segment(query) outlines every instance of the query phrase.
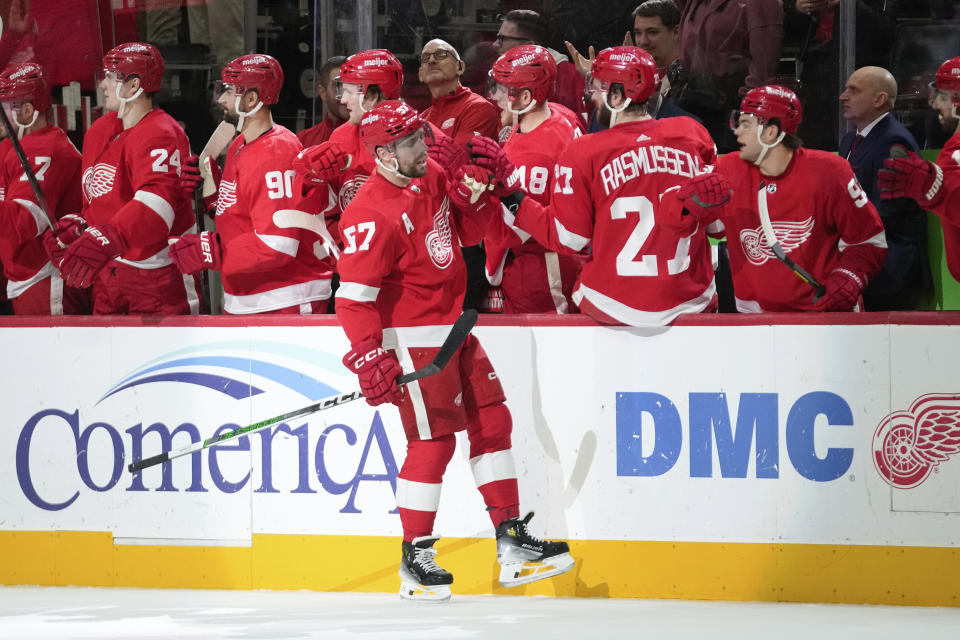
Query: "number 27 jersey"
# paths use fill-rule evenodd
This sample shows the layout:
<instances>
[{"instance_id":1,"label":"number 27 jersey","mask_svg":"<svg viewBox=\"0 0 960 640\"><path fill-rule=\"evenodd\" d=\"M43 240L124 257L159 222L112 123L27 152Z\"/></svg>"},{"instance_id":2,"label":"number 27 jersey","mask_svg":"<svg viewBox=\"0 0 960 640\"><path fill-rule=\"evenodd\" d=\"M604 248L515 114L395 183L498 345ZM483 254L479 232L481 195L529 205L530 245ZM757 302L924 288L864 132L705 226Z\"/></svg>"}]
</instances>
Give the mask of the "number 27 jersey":
<instances>
[{"instance_id":1,"label":"number 27 jersey","mask_svg":"<svg viewBox=\"0 0 960 640\"><path fill-rule=\"evenodd\" d=\"M715 146L703 126L687 117L626 123L573 141L558 159L553 196L548 211L547 234L556 238L555 245L578 251L591 244L593 252L581 272L573 298L587 314L591 305L614 320L633 326L669 324L679 313L700 312L710 306L715 294L712 263L706 233L699 227L685 236L659 218L667 216L660 200L692 177L709 170L716 157ZM524 227L519 215L517 225Z\"/></svg>"}]
</instances>

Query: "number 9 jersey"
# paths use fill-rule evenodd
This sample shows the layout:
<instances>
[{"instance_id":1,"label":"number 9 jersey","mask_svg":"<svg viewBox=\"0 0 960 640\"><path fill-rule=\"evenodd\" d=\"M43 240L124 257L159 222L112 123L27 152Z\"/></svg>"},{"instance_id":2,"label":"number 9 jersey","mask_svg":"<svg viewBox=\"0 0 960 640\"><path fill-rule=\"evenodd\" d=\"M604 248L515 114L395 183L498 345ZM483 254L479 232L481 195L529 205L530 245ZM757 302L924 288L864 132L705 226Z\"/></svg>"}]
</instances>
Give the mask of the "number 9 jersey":
<instances>
[{"instance_id":1,"label":"number 9 jersey","mask_svg":"<svg viewBox=\"0 0 960 640\"><path fill-rule=\"evenodd\" d=\"M667 224L667 211L661 200L691 177L711 170L717 151L706 129L689 117L627 122L573 141L561 155L555 168L553 192L549 207L543 208L528 197L522 203L513 222L547 247L559 251L591 251L574 289L573 299L582 312L602 322L637 326L666 325L681 313L698 313L715 307L716 296L711 254L705 231L701 226L679 231L676 224Z\"/></svg>"}]
</instances>

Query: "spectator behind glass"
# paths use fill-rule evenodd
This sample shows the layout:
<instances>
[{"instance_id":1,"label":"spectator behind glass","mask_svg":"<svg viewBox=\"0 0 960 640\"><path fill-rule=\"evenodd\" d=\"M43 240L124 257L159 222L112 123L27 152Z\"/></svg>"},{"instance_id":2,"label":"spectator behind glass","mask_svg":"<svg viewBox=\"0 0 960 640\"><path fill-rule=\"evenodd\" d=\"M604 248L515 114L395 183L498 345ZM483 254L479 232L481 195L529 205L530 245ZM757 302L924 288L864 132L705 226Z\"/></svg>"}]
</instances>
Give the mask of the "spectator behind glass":
<instances>
[{"instance_id":1,"label":"spectator behind glass","mask_svg":"<svg viewBox=\"0 0 960 640\"><path fill-rule=\"evenodd\" d=\"M771 83L776 74L782 41L783 13L781 0L753 0L749 2L731 2L727 0L680 0L681 22L680 78L674 80L673 96L681 107L701 118L722 153L739 149L728 126L730 113L738 106L741 97L749 90Z\"/></svg>"},{"instance_id":2,"label":"spectator behind glass","mask_svg":"<svg viewBox=\"0 0 960 640\"><path fill-rule=\"evenodd\" d=\"M549 34L547 22L539 13L529 10L513 10L506 14L500 26L495 43L499 56L517 45L536 44L547 48L557 64L557 75L556 88L550 100L568 108L576 114L583 114L587 111L583 100L584 80L573 63L563 54L547 46Z\"/></svg>"},{"instance_id":3,"label":"spectator behind glass","mask_svg":"<svg viewBox=\"0 0 960 640\"><path fill-rule=\"evenodd\" d=\"M326 141L334 129L348 120L349 113L345 105L341 104L337 97L335 85L335 78L340 74L340 67L345 60L345 56L334 56L325 61L318 71L316 90L323 106L324 119L317 125L296 133L304 147L314 146Z\"/></svg>"},{"instance_id":4,"label":"spectator behind glass","mask_svg":"<svg viewBox=\"0 0 960 640\"><path fill-rule=\"evenodd\" d=\"M472 137L477 134L495 138L500 127L500 115L497 107L481 96L461 85L460 78L465 70L465 65L454 46L441 39L435 39L426 43L422 50L420 67L418 73L419 80L428 86L431 96L431 106L423 112L423 118L440 129L462 146Z\"/></svg>"},{"instance_id":5,"label":"spectator behind glass","mask_svg":"<svg viewBox=\"0 0 960 640\"><path fill-rule=\"evenodd\" d=\"M849 161L860 184L877 210L885 227L888 250L883 267L864 291L864 306L867 311L907 310L922 307L931 279L927 263L925 214L911 198L881 199L876 175L884 159L889 158L891 145L901 145L914 152L919 151L915 139L892 114L897 93L897 84L891 73L884 68L870 66L858 69L847 80L844 91L839 96L844 118L856 127L856 132L850 131L840 140L839 155Z\"/></svg>"}]
</instances>

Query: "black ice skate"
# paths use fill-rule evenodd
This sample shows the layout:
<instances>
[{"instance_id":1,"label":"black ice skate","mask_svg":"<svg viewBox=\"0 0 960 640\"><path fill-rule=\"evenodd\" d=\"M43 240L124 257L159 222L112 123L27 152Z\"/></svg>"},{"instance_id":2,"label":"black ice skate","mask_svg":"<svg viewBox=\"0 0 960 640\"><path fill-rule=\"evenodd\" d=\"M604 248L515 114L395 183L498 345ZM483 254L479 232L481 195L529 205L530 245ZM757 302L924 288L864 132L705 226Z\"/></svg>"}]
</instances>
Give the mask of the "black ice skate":
<instances>
[{"instance_id":1,"label":"black ice skate","mask_svg":"<svg viewBox=\"0 0 960 640\"><path fill-rule=\"evenodd\" d=\"M412 543L402 542L402 558L399 573L401 579L400 596L406 599L430 602L447 602L451 596L450 585L453 581L453 576L436 564L434 557L438 551L432 547L440 536L424 536L413 539Z\"/></svg>"},{"instance_id":2,"label":"black ice skate","mask_svg":"<svg viewBox=\"0 0 960 640\"><path fill-rule=\"evenodd\" d=\"M505 587L518 586L564 573L573 567L574 559L570 556L568 543L542 540L530 534L526 525L534 515L531 511L523 519L515 518L503 521L496 530L498 562L501 566L499 582Z\"/></svg>"}]
</instances>

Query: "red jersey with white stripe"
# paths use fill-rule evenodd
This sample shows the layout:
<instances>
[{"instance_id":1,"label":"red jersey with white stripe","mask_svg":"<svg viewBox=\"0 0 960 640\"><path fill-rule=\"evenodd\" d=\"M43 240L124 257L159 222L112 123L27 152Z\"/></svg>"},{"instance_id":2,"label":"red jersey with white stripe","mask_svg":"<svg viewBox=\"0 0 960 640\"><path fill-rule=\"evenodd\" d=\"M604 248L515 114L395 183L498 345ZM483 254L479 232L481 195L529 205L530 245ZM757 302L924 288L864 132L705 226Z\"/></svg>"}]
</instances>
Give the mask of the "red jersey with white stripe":
<instances>
[{"instance_id":1,"label":"red jersey with white stripe","mask_svg":"<svg viewBox=\"0 0 960 640\"><path fill-rule=\"evenodd\" d=\"M178 187L181 161L189 155L189 144L182 128L170 115L155 107L132 127L126 130L116 113L108 113L95 121L85 135L82 154L82 189L84 198L83 217L92 225L108 223L114 226L128 247L120 259L136 267L151 269L172 264L167 252L167 238L189 232L196 224L190 201L182 195Z\"/></svg>"},{"instance_id":2,"label":"red jersey with white stripe","mask_svg":"<svg viewBox=\"0 0 960 640\"><path fill-rule=\"evenodd\" d=\"M703 229L697 228L685 236L658 218L666 215L660 198L694 176L709 170L716 157L715 147L707 131L693 119L683 117L670 119L629 122L572 141L560 156L555 172L555 187L549 207L544 208L529 197L522 202L514 224L531 233L549 249L572 251L592 250L583 267L573 297L583 312L593 314L603 321L615 321L634 326L667 324L681 313L704 311L713 303L715 288L709 245Z\"/></svg>"},{"instance_id":3,"label":"red jersey with white stripe","mask_svg":"<svg viewBox=\"0 0 960 640\"><path fill-rule=\"evenodd\" d=\"M453 212L447 195L447 177L441 166L429 158L427 175L402 188L393 184L377 172L367 181L340 219L340 231L345 245L338 264L341 281L337 294L336 313L352 345L371 337L380 340L384 348L440 346L450 327L461 313L466 284L466 272L460 247L479 243L483 232L479 216L461 216Z\"/></svg>"},{"instance_id":4,"label":"red jersey with white stripe","mask_svg":"<svg viewBox=\"0 0 960 640\"><path fill-rule=\"evenodd\" d=\"M55 272L45 253L39 236L50 227L49 220L37 203L37 199L9 139L4 139L0 144L0 228L0 259L8 281L9 298L16 298L28 287ZM81 164L80 154L63 131L55 126L47 126L26 135L20 142L44 196L49 213L58 219L69 213L78 213L82 207L80 186Z\"/></svg>"},{"instance_id":5,"label":"red jersey with white stripe","mask_svg":"<svg viewBox=\"0 0 960 640\"><path fill-rule=\"evenodd\" d=\"M506 312L565 312L576 310L569 299L582 259L571 255L558 256L556 252L547 250L527 233L508 223L501 215L490 223L484 239L486 254L486 276L492 285L502 285ZM502 148L515 166L519 187L529 196L544 205L548 204L554 189L554 168L560 153L581 133L567 118L551 106L551 115L530 132L523 132L516 126ZM575 261L571 268L561 269L560 261ZM540 289L540 296L532 289Z\"/></svg>"},{"instance_id":6,"label":"red jersey with white stripe","mask_svg":"<svg viewBox=\"0 0 960 640\"><path fill-rule=\"evenodd\" d=\"M311 207L293 192L294 171L291 163L302 148L296 136L286 128L276 124L249 144L243 135L238 136L229 147L220 184L215 218L222 251L221 273L224 291L224 310L232 314L260 313L329 298L331 270L326 249L313 233L299 228L278 228L273 220L274 212L286 209L310 211Z\"/></svg>"},{"instance_id":7,"label":"red jersey with white stripe","mask_svg":"<svg viewBox=\"0 0 960 640\"><path fill-rule=\"evenodd\" d=\"M716 169L733 185L733 195L723 208L722 221L725 228L737 308L742 312L813 310L813 290L775 257L763 234L758 211L758 191L761 180L767 183L767 205L774 232L787 255L823 284L834 269L843 266L873 277L882 266L886 251L884 228L876 210L858 183L848 162L832 153L801 148L796 151L784 173L776 177L762 177L758 168L732 153L719 158Z\"/></svg>"}]
</instances>

